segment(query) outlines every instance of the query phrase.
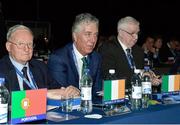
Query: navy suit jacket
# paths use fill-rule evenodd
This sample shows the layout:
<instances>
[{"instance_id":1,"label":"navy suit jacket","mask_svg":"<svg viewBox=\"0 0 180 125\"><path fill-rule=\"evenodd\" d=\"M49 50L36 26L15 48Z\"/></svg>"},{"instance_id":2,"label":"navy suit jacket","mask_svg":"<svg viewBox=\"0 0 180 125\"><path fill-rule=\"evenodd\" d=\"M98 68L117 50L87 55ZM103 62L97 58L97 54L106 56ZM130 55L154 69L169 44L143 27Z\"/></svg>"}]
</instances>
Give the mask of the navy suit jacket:
<instances>
[{"instance_id":1,"label":"navy suit jacket","mask_svg":"<svg viewBox=\"0 0 180 125\"><path fill-rule=\"evenodd\" d=\"M35 80L38 87L39 88L52 88L61 87L57 85L49 75L47 71L47 65L44 63L38 60L33 59L29 61L29 66L30 70L32 73L34 80ZM4 77L5 79L5 85L8 89L10 91L16 91L20 90L19 84L18 83L18 79L17 77L15 68L11 62L9 58L9 56L4 56L0 61L0 77Z\"/></svg>"},{"instance_id":2,"label":"navy suit jacket","mask_svg":"<svg viewBox=\"0 0 180 125\"><path fill-rule=\"evenodd\" d=\"M51 55L48 61L48 68L49 72L56 81L57 82L63 86L66 87L70 85L72 85L78 88L79 88L79 76L78 71L76 67L73 55L73 45L74 44L70 43L63 48L59 49L53 53ZM93 80L93 89L92 87L93 94L93 100L95 101L96 92L102 90L102 86L101 69L101 59L99 54L95 52L93 52L88 55L88 59L89 63L90 74Z\"/></svg>"}]
</instances>

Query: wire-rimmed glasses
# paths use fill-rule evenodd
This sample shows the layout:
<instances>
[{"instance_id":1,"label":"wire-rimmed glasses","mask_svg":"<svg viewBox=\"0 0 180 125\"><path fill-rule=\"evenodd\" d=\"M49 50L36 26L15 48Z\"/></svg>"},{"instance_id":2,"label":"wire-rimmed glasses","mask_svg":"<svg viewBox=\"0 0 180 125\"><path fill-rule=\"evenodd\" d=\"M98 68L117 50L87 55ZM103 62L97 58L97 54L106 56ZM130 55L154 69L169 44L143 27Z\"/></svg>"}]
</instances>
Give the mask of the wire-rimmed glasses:
<instances>
[{"instance_id":1,"label":"wire-rimmed glasses","mask_svg":"<svg viewBox=\"0 0 180 125\"><path fill-rule=\"evenodd\" d=\"M10 41L9 42L17 46L17 48L21 49L25 49L23 48L28 47L29 49L33 49L35 47L35 43L34 45L33 42L26 43L22 42L17 42L17 43Z\"/></svg>"}]
</instances>

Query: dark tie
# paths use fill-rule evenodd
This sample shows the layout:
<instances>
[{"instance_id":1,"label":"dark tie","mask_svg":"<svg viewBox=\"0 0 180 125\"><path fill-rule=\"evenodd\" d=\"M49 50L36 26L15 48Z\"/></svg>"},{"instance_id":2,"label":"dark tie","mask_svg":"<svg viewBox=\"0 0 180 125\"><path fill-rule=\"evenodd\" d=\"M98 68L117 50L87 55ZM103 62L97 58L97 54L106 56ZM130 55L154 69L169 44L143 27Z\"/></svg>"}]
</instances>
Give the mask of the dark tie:
<instances>
[{"instance_id":1,"label":"dark tie","mask_svg":"<svg viewBox=\"0 0 180 125\"><path fill-rule=\"evenodd\" d=\"M27 73L27 67L23 67L22 72L23 72L23 76L29 81L29 79ZM24 90L26 90L31 89L23 79L23 86Z\"/></svg>"},{"instance_id":2,"label":"dark tie","mask_svg":"<svg viewBox=\"0 0 180 125\"><path fill-rule=\"evenodd\" d=\"M86 68L87 69L88 68L88 64L87 57L84 57L80 59L83 61L82 70L82 71L81 74L82 72L81 77L84 73Z\"/></svg>"},{"instance_id":3,"label":"dark tie","mask_svg":"<svg viewBox=\"0 0 180 125\"><path fill-rule=\"evenodd\" d=\"M132 70L133 69L135 68L135 64L133 58L131 51L132 50L128 48L127 50L126 48L128 62Z\"/></svg>"}]
</instances>

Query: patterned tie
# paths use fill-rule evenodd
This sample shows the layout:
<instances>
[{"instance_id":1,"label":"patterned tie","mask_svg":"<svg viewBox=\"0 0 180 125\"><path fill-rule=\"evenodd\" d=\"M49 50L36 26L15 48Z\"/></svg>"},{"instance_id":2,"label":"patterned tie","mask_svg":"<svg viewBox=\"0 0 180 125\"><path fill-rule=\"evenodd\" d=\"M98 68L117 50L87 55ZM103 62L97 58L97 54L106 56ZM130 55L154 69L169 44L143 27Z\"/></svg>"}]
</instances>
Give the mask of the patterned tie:
<instances>
[{"instance_id":1,"label":"patterned tie","mask_svg":"<svg viewBox=\"0 0 180 125\"><path fill-rule=\"evenodd\" d=\"M84 57L80 59L83 61L82 70L81 75L82 77L85 71L84 70L88 68L88 64L87 57Z\"/></svg>"},{"instance_id":2,"label":"patterned tie","mask_svg":"<svg viewBox=\"0 0 180 125\"><path fill-rule=\"evenodd\" d=\"M27 73L27 67L23 67L22 72L23 72L23 76L29 81L29 79ZM31 89L23 79L23 86L24 90L26 90Z\"/></svg>"},{"instance_id":3,"label":"patterned tie","mask_svg":"<svg viewBox=\"0 0 180 125\"><path fill-rule=\"evenodd\" d=\"M133 58L131 51L132 50L128 48L127 50L126 48L128 62L132 70L133 69L135 68L135 64Z\"/></svg>"}]
</instances>

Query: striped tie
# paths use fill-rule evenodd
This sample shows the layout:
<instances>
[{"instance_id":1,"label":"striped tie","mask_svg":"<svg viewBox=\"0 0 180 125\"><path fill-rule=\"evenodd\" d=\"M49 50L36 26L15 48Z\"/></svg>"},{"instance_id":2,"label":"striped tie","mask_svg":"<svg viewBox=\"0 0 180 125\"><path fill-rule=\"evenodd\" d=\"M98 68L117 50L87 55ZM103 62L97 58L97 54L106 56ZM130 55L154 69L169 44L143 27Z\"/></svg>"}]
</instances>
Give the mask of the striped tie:
<instances>
[{"instance_id":1,"label":"striped tie","mask_svg":"<svg viewBox=\"0 0 180 125\"><path fill-rule=\"evenodd\" d=\"M84 57L80 59L83 61L82 69L82 73L81 71L82 74L81 75L82 77L85 72L84 70L88 68L88 64L87 57Z\"/></svg>"},{"instance_id":2,"label":"striped tie","mask_svg":"<svg viewBox=\"0 0 180 125\"><path fill-rule=\"evenodd\" d=\"M132 50L128 48L127 50L126 48L128 62L132 70L133 69L135 68L135 64L133 58L131 51Z\"/></svg>"},{"instance_id":3,"label":"striped tie","mask_svg":"<svg viewBox=\"0 0 180 125\"><path fill-rule=\"evenodd\" d=\"M29 79L27 73L27 67L23 67L22 72L23 72L23 76L29 81ZM23 79L23 89L26 90L31 89Z\"/></svg>"}]
</instances>

